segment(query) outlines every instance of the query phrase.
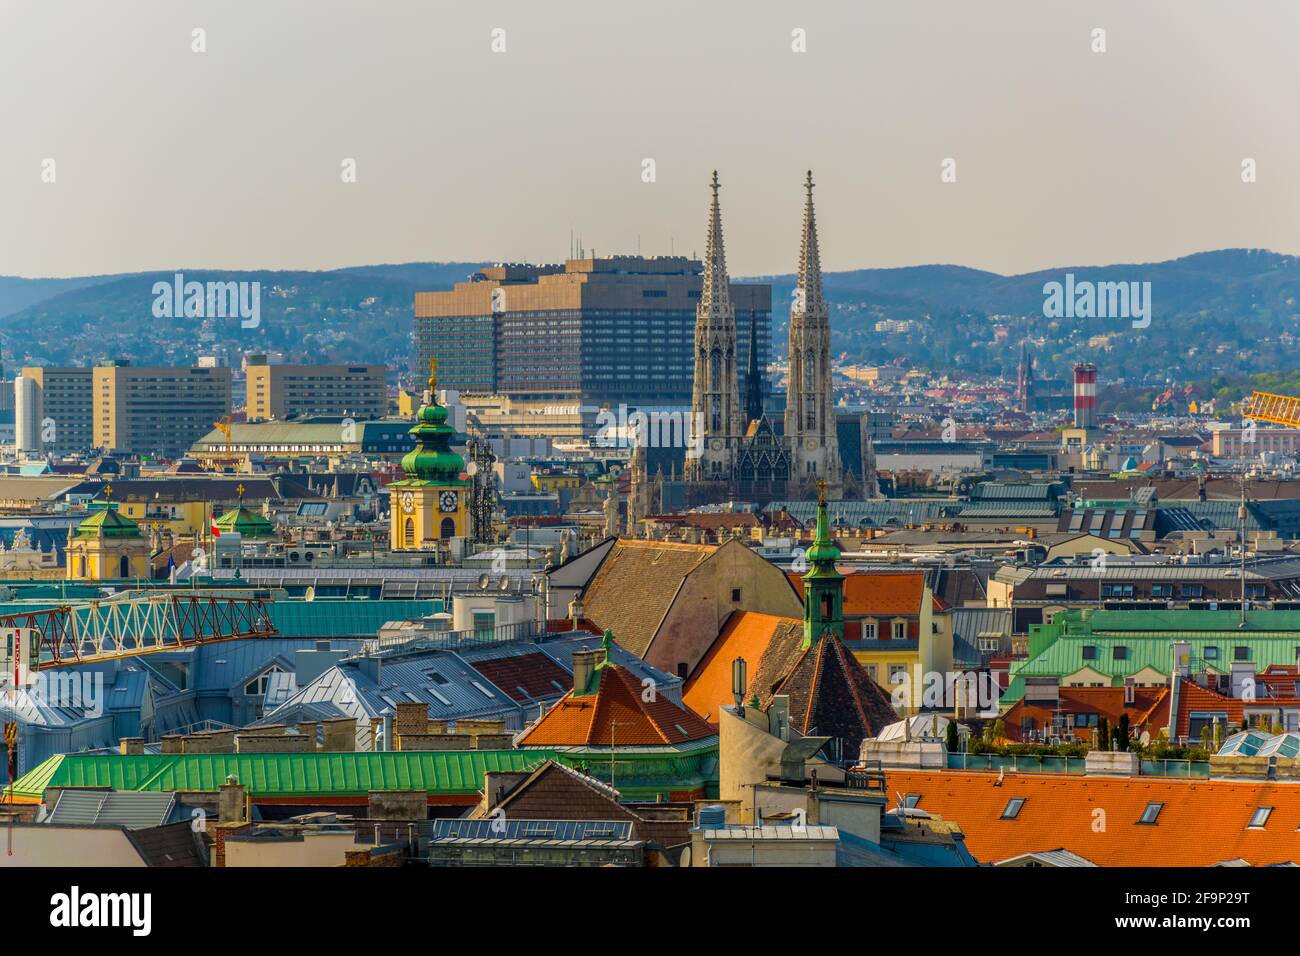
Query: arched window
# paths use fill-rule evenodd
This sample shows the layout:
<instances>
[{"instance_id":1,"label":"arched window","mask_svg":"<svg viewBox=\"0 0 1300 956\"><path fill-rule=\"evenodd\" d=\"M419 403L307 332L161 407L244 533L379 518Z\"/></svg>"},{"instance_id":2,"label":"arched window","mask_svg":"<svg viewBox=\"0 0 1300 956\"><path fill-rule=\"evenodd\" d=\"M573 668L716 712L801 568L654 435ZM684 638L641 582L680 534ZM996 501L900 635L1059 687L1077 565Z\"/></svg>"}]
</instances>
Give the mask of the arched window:
<instances>
[{"instance_id":1,"label":"arched window","mask_svg":"<svg viewBox=\"0 0 1300 956\"><path fill-rule=\"evenodd\" d=\"M403 530L403 547L408 548L415 548L415 525L413 519L409 517L405 519Z\"/></svg>"},{"instance_id":2,"label":"arched window","mask_svg":"<svg viewBox=\"0 0 1300 956\"><path fill-rule=\"evenodd\" d=\"M442 520L440 537L445 540L455 536L456 532L455 522L452 518L448 517Z\"/></svg>"},{"instance_id":3,"label":"arched window","mask_svg":"<svg viewBox=\"0 0 1300 956\"><path fill-rule=\"evenodd\" d=\"M119 563L119 578L127 578L131 576L129 559L127 555L124 554L120 556Z\"/></svg>"}]
</instances>

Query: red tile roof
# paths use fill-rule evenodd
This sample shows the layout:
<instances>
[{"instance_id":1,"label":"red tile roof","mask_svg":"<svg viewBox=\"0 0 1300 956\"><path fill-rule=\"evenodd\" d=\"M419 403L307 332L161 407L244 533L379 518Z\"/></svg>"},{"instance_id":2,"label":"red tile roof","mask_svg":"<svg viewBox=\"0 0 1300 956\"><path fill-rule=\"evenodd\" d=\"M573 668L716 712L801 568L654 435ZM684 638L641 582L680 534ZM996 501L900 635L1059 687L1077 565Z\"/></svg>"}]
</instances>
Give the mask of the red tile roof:
<instances>
[{"instance_id":1,"label":"red tile roof","mask_svg":"<svg viewBox=\"0 0 1300 956\"><path fill-rule=\"evenodd\" d=\"M539 652L471 662L472 667L516 701L529 701L536 698L550 698L572 684L571 675L551 658Z\"/></svg>"}]
</instances>

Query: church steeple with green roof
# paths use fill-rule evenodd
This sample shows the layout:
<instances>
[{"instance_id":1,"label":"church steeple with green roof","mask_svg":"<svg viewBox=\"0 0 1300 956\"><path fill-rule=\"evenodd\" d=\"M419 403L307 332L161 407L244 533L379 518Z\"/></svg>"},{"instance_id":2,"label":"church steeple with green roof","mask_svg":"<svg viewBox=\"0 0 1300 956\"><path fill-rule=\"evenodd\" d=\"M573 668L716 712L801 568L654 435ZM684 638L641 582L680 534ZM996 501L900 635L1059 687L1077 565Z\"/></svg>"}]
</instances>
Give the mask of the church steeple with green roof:
<instances>
[{"instance_id":1,"label":"church steeple with green roof","mask_svg":"<svg viewBox=\"0 0 1300 956\"><path fill-rule=\"evenodd\" d=\"M403 477L389 485L390 515L390 548L395 551L442 549L455 537L466 537L469 533L469 486L473 483L463 476L466 471L466 460L450 448L457 431L447 423L448 413L436 400L436 357L431 361L426 400L417 413L417 422L408 432L417 440L417 446L402 458Z\"/></svg>"},{"instance_id":2,"label":"church steeple with green roof","mask_svg":"<svg viewBox=\"0 0 1300 956\"><path fill-rule=\"evenodd\" d=\"M431 361L427 402L417 411L417 423L407 432L418 440L418 446L402 458L401 462L407 481L456 482L465 469L465 459L450 449L450 443L456 434L455 429L447 424L448 412L436 400L436 358Z\"/></svg>"},{"instance_id":3,"label":"church steeple with green roof","mask_svg":"<svg viewBox=\"0 0 1300 956\"><path fill-rule=\"evenodd\" d=\"M825 494L826 483L823 479L819 484L819 497L816 528L813 544L804 555L811 568L804 576L804 632L803 647L809 647L828 633L833 633L842 640L844 636L843 601L843 576L835 566L842 554L830 536Z\"/></svg>"}]
</instances>

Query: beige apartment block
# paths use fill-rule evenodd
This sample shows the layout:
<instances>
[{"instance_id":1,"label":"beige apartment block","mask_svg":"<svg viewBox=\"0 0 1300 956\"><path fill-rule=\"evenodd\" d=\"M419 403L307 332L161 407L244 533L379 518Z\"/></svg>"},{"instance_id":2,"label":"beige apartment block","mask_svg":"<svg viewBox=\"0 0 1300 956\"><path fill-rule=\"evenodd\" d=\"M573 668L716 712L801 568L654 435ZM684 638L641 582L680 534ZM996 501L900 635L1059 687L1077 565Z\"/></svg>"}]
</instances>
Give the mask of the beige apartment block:
<instances>
[{"instance_id":1,"label":"beige apartment block","mask_svg":"<svg viewBox=\"0 0 1300 956\"><path fill-rule=\"evenodd\" d=\"M349 417L359 420L382 418L387 414L386 366L379 364L325 365L268 364L264 356L251 356L246 366L246 413L249 421L279 420L306 416Z\"/></svg>"},{"instance_id":2,"label":"beige apartment block","mask_svg":"<svg viewBox=\"0 0 1300 956\"><path fill-rule=\"evenodd\" d=\"M211 430L214 422L229 414L231 407L231 372L229 368L209 367L135 367L123 364L106 364L93 368L94 448L168 458L181 457L192 444Z\"/></svg>"},{"instance_id":3,"label":"beige apartment block","mask_svg":"<svg viewBox=\"0 0 1300 956\"><path fill-rule=\"evenodd\" d=\"M59 454L84 451L94 447L93 432L92 369L88 367L24 367L15 383L15 422L20 451Z\"/></svg>"}]
</instances>

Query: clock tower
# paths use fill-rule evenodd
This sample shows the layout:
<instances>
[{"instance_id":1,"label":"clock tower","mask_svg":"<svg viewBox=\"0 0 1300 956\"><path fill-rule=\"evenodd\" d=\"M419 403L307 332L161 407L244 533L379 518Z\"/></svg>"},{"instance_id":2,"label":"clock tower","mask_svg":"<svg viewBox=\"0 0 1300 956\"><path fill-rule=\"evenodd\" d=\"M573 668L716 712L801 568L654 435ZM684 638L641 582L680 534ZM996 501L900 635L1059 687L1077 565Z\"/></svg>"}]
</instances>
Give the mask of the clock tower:
<instances>
[{"instance_id":1,"label":"clock tower","mask_svg":"<svg viewBox=\"0 0 1300 956\"><path fill-rule=\"evenodd\" d=\"M401 459L405 477L390 484L390 550L395 551L431 550L446 545L452 537L468 536L471 482L465 475L465 460L449 448L455 432L447 423L448 412L436 402L436 357L431 363L425 402L418 411L416 425L408 432L417 440L417 447Z\"/></svg>"}]
</instances>

